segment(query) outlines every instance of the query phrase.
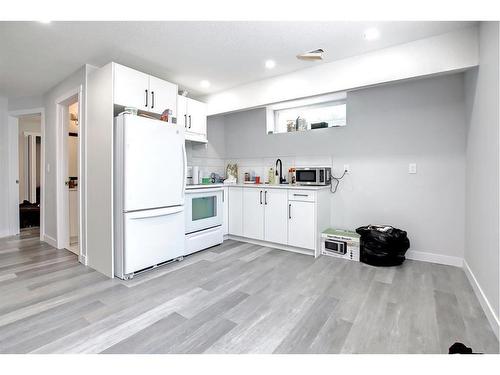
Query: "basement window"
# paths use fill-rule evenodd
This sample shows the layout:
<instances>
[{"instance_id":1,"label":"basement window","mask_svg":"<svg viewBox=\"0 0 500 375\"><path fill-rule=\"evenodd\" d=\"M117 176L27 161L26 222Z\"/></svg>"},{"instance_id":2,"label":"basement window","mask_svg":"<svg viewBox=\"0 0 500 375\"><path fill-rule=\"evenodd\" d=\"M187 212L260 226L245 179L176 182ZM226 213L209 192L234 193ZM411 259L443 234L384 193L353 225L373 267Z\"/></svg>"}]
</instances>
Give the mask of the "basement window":
<instances>
[{"instance_id":1,"label":"basement window","mask_svg":"<svg viewBox=\"0 0 500 375\"><path fill-rule=\"evenodd\" d=\"M299 132L336 127L341 127L347 125L346 112L347 106L345 93L339 93L326 96L302 99L297 101L280 103L267 107L267 134Z\"/></svg>"}]
</instances>

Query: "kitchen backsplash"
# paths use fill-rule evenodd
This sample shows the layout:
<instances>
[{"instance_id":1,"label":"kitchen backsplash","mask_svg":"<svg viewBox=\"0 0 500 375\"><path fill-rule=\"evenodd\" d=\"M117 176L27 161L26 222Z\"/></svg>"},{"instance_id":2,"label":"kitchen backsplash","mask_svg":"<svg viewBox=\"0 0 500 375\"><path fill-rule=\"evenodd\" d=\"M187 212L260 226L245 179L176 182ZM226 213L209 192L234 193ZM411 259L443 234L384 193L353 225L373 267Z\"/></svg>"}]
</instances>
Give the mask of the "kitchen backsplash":
<instances>
[{"instance_id":1,"label":"kitchen backsplash","mask_svg":"<svg viewBox=\"0 0 500 375\"><path fill-rule=\"evenodd\" d=\"M232 159L225 159L225 166L229 163L237 163L238 167L238 181L240 182L244 181L244 174L248 172L250 175L255 174L255 176L260 176L262 181L267 181L269 168L275 168L277 159L280 158L283 165L283 176L288 179L288 169L292 167L314 167L327 166L332 167L332 156L323 156L305 157L297 156L279 157L277 156L273 158L254 158Z\"/></svg>"}]
</instances>

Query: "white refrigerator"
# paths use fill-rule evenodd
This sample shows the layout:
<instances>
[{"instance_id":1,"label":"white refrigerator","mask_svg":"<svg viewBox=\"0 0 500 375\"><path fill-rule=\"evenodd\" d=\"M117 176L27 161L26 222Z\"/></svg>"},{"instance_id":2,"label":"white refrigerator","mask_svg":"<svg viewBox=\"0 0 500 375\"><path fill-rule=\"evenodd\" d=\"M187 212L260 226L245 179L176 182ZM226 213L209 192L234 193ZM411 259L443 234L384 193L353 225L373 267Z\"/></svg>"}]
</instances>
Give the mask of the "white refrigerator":
<instances>
[{"instance_id":1,"label":"white refrigerator","mask_svg":"<svg viewBox=\"0 0 500 375\"><path fill-rule=\"evenodd\" d=\"M114 226L115 276L124 279L128 279L138 272L183 256L185 247L185 237L184 194L187 168L185 147L184 126L128 114L122 114L115 118L114 147Z\"/></svg>"}]
</instances>

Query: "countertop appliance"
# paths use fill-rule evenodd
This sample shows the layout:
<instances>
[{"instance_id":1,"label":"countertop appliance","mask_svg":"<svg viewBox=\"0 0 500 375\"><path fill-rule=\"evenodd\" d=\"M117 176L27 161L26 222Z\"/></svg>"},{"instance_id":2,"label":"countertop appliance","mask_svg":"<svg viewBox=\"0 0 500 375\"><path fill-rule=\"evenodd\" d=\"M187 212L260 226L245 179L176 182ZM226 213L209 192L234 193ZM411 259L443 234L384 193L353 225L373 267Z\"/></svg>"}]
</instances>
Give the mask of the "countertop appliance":
<instances>
[{"instance_id":1,"label":"countertop appliance","mask_svg":"<svg viewBox=\"0 0 500 375\"><path fill-rule=\"evenodd\" d=\"M300 168L296 168L295 174L296 178L296 184L303 185L329 185L331 182L331 167L302 167Z\"/></svg>"},{"instance_id":2,"label":"countertop appliance","mask_svg":"<svg viewBox=\"0 0 500 375\"><path fill-rule=\"evenodd\" d=\"M197 186L191 186L186 189L185 204L185 223L186 245L185 255L217 245L223 242L223 231L222 227L223 217L223 210L224 190L223 185L199 185Z\"/></svg>"},{"instance_id":3,"label":"countertop appliance","mask_svg":"<svg viewBox=\"0 0 500 375\"><path fill-rule=\"evenodd\" d=\"M321 254L356 261L360 261L360 235L355 232L329 228L321 233Z\"/></svg>"},{"instance_id":4,"label":"countertop appliance","mask_svg":"<svg viewBox=\"0 0 500 375\"><path fill-rule=\"evenodd\" d=\"M115 118L114 151L114 217L115 275L122 279L131 278L136 273L183 256L185 251L184 224L184 196L187 167L183 126L128 114L122 114Z\"/></svg>"}]
</instances>

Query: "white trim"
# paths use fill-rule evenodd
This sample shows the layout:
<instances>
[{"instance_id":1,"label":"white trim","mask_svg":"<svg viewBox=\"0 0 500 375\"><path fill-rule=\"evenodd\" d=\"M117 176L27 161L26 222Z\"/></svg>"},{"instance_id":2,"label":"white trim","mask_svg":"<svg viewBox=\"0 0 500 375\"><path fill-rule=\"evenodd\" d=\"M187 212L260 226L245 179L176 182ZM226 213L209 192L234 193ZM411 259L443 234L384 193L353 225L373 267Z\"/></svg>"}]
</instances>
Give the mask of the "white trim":
<instances>
[{"instance_id":1,"label":"white trim","mask_svg":"<svg viewBox=\"0 0 500 375\"><path fill-rule=\"evenodd\" d=\"M87 259L86 255L84 255L80 253L79 257L78 255L79 262L86 266L88 265L87 263Z\"/></svg>"},{"instance_id":2,"label":"white trim","mask_svg":"<svg viewBox=\"0 0 500 375\"><path fill-rule=\"evenodd\" d=\"M53 247L57 248L57 242L54 238L50 236L45 234L42 240L43 241L47 243Z\"/></svg>"},{"instance_id":3,"label":"white trim","mask_svg":"<svg viewBox=\"0 0 500 375\"><path fill-rule=\"evenodd\" d=\"M69 224L67 215L65 213L68 209L68 202L67 195L65 191L65 186L66 172L63 170L66 165L67 154L65 152L64 142L66 141L67 131L67 124L63 123L64 119L63 113L65 105L74 97L78 98L76 100L79 104L79 111L81 108L81 103L83 88L81 84L79 86L58 97L54 103L56 107L56 203L57 249L66 248L69 244ZM79 209L79 220L81 223L81 209ZM80 243L81 235L79 226L79 231L78 235ZM80 244L77 252L81 253ZM81 200L78 199L79 205ZM78 189L80 194L81 189Z\"/></svg>"},{"instance_id":4,"label":"white trim","mask_svg":"<svg viewBox=\"0 0 500 375\"><path fill-rule=\"evenodd\" d=\"M433 253L415 251L409 250L405 255L407 259L415 260L446 265L461 267L463 266L463 259L459 257L445 255Z\"/></svg>"},{"instance_id":5,"label":"white trim","mask_svg":"<svg viewBox=\"0 0 500 375\"><path fill-rule=\"evenodd\" d=\"M261 240L252 239L244 237L232 235L228 234L227 239L229 239L247 243L254 244L275 249L288 251L305 255L314 256L316 251L313 250L294 247Z\"/></svg>"},{"instance_id":6,"label":"white trim","mask_svg":"<svg viewBox=\"0 0 500 375\"><path fill-rule=\"evenodd\" d=\"M41 195L40 198L40 241L45 241L45 174L46 167L45 162L45 136L46 132L45 125L45 107L33 107L35 108L21 109L22 110L9 111L9 116L19 117L23 115L37 114L39 113L41 117L41 122L40 126L41 134L41 159L40 182Z\"/></svg>"},{"instance_id":7,"label":"white trim","mask_svg":"<svg viewBox=\"0 0 500 375\"><path fill-rule=\"evenodd\" d=\"M466 260L464 258L463 264L463 268L466 275L471 285L490 324L492 329L496 335L497 339L500 339L500 320L496 315L490 303L479 284L475 276L469 266Z\"/></svg>"}]
</instances>

